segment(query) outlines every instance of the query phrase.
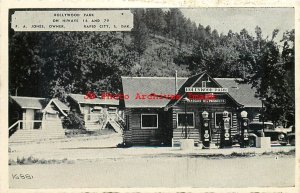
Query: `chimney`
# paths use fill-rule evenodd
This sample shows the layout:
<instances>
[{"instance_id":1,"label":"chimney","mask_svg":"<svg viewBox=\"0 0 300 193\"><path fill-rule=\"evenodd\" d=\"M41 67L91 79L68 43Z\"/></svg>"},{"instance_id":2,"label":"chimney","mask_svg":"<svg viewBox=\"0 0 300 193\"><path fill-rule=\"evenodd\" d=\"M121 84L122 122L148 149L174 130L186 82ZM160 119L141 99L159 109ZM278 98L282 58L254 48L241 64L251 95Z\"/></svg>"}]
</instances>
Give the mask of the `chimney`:
<instances>
[{"instance_id":1,"label":"chimney","mask_svg":"<svg viewBox=\"0 0 300 193\"><path fill-rule=\"evenodd\" d=\"M177 70L175 70L175 96L177 94L178 90L177 77Z\"/></svg>"}]
</instances>

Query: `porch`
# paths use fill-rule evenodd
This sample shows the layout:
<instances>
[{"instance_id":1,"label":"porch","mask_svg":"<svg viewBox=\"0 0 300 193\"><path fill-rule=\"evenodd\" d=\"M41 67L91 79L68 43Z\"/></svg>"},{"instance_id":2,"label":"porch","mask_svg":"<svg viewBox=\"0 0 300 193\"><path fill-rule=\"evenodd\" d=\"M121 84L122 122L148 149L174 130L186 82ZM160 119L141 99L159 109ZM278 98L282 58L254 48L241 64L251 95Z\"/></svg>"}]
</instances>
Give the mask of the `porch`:
<instances>
[{"instance_id":1,"label":"porch","mask_svg":"<svg viewBox=\"0 0 300 193\"><path fill-rule=\"evenodd\" d=\"M120 133L124 130L124 126L123 125L125 121L124 120L117 112L101 111L102 112L94 113L89 113L83 114L83 116L85 123L86 130L91 131L100 130L105 129L108 123L111 125L116 132Z\"/></svg>"},{"instance_id":2,"label":"porch","mask_svg":"<svg viewBox=\"0 0 300 193\"><path fill-rule=\"evenodd\" d=\"M9 142L11 143L26 142L53 139L65 138L65 133L60 120L33 120L27 121L23 120L19 120L12 125L8 128L9 132Z\"/></svg>"}]
</instances>

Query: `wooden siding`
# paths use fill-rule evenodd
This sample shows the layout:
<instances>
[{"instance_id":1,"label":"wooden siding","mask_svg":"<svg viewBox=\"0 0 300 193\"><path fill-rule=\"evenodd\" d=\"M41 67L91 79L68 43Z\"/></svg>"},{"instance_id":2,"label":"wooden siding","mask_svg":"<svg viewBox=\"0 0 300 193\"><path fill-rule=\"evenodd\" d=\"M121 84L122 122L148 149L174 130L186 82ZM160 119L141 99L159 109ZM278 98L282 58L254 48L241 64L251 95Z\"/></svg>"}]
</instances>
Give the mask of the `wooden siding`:
<instances>
[{"instance_id":1,"label":"wooden siding","mask_svg":"<svg viewBox=\"0 0 300 193\"><path fill-rule=\"evenodd\" d=\"M124 113L126 114L124 115L129 117L125 119L130 122L126 124L129 128L123 133L123 138L125 142L130 143L137 145L141 145L164 144L171 144L172 133L168 132L171 130L172 126L169 120L171 120L169 111L163 111L165 110L161 108L159 109L125 109ZM151 128L147 129L141 128L141 114L158 114L158 128Z\"/></svg>"},{"instance_id":2,"label":"wooden siding","mask_svg":"<svg viewBox=\"0 0 300 193\"><path fill-rule=\"evenodd\" d=\"M180 139L184 139L185 135L184 128L180 129L174 129L173 132L173 144L178 144ZM200 137L199 130L197 129L188 129L188 136L187 134L189 140L190 139L194 139L195 144L200 142Z\"/></svg>"},{"instance_id":3,"label":"wooden siding","mask_svg":"<svg viewBox=\"0 0 300 193\"><path fill-rule=\"evenodd\" d=\"M179 142L179 138L180 139L184 138L184 128L180 127L177 127L177 113L185 113L185 107L183 103L180 103L175 106L167 111L162 108L145 108L125 109L124 113L126 117L128 128L123 134L124 142L131 143L135 145L150 145L154 143L152 142L157 142L171 145L173 138L173 142ZM188 128L188 138L195 140L195 144L201 142L202 114L203 110L209 112L210 126L212 133L212 143L220 143L220 128L215 127L215 112L223 113L225 110L231 113L232 117L231 125L232 129L231 132L233 136L239 132L238 116L236 108L236 105L231 103L227 104L219 104L187 103L187 112L194 112L194 128ZM141 129L141 114L148 114L158 114L158 129Z\"/></svg>"},{"instance_id":4,"label":"wooden siding","mask_svg":"<svg viewBox=\"0 0 300 193\"><path fill-rule=\"evenodd\" d=\"M201 135L200 137L201 132L202 122L202 112L207 111L209 114L210 123L210 127L212 131L212 142L215 143L219 143L220 139L220 128L216 128L215 125L215 113L218 112L223 113L225 110L231 113L232 113L232 131L231 129L232 135L238 134L239 128L237 117L237 113L234 106L232 107L228 105L224 104L215 105L217 104L210 105L190 103L188 103L187 106L187 112L194 112L195 126L195 128L193 128L193 134L190 138L200 142L201 140ZM177 113L180 112L185 112L185 108L183 103L177 105L177 106L173 108L172 116L173 130L173 138L175 137L174 141L178 141L178 132L182 130L181 128L177 128ZM194 134L198 132L198 135Z\"/></svg>"}]
</instances>

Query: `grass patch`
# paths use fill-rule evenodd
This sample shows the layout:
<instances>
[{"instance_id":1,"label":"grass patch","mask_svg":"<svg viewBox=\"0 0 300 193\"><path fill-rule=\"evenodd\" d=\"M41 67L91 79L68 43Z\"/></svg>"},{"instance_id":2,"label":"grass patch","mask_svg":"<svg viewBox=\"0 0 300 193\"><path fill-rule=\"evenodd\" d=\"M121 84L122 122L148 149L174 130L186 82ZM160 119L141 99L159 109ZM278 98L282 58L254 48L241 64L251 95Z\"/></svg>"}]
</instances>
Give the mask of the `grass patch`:
<instances>
[{"instance_id":1,"label":"grass patch","mask_svg":"<svg viewBox=\"0 0 300 193\"><path fill-rule=\"evenodd\" d=\"M216 154L206 155L202 156L205 157L212 159L224 159L239 158L246 158L255 156L257 155L253 152L240 153L236 152L232 152L231 154Z\"/></svg>"},{"instance_id":2,"label":"grass patch","mask_svg":"<svg viewBox=\"0 0 300 193\"><path fill-rule=\"evenodd\" d=\"M232 157L251 157L256 155L255 152L245 152L241 153L235 152L233 152L229 155Z\"/></svg>"},{"instance_id":3,"label":"grass patch","mask_svg":"<svg viewBox=\"0 0 300 193\"><path fill-rule=\"evenodd\" d=\"M293 149L289 151L279 151L275 152L271 151L272 152L265 152L261 154L264 155L291 155L295 156L295 149Z\"/></svg>"},{"instance_id":4,"label":"grass patch","mask_svg":"<svg viewBox=\"0 0 300 193\"><path fill-rule=\"evenodd\" d=\"M69 164L74 162L72 161L71 161L66 158L62 159L63 160L54 159L50 159L50 160L34 158L33 156L29 156L31 157L26 157L19 158L18 156L17 160L9 159L9 165L23 165L40 164L58 164L67 163Z\"/></svg>"},{"instance_id":5,"label":"grass patch","mask_svg":"<svg viewBox=\"0 0 300 193\"><path fill-rule=\"evenodd\" d=\"M223 154L219 153L213 154L204 154L198 153L180 154L176 153L172 154L173 153L167 153L156 155L150 155L142 156L146 158L164 157L178 157L182 158L183 157L196 158L200 158L217 159L223 159L240 158L244 158L256 156L257 154L253 153L255 152L251 152L243 153L234 152L230 154Z\"/></svg>"},{"instance_id":6,"label":"grass patch","mask_svg":"<svg viewBox=\"0 0 300 193\"><path fill-rule=\"evenodd\" d=\"M85 137L96 136L103 136L117 133L113 130L113 129L107 126L105 129L100 130L90 131L74 129L68 129L68 131L66 131L66 134L67 138Z\"/></svg>"}]
</instances>

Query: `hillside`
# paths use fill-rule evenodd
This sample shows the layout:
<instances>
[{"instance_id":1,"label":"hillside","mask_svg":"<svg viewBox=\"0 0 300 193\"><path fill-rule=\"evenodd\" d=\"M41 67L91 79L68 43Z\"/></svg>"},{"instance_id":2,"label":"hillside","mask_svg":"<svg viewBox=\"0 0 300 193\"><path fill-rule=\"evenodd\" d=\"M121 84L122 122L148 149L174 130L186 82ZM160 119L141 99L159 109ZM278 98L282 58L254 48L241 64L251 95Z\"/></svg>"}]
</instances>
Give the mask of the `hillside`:
<instances>
[{"instance_id":1,"label":"hillside","mask_svg":"<svg viewBox=\"0 0 300 193\"><path fill-rule=\"evenodd\" d=\"M132 74L139 76L152 76L167 77L175 75L175 70L177 70L179 76L189 76L191 73L188 68L188 65L179 62L179 61L175 59L179 57L180 53L184 53L188 55L192 53L192 45L187 45L185 44L181 46L177 44L174 40L168 39L168 38L156 35L150 35L150 38L148 40L147 47L143 54L138 58L136 58L135 64L132 68Z\"/></svg>"}]
</instances>

